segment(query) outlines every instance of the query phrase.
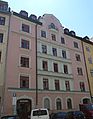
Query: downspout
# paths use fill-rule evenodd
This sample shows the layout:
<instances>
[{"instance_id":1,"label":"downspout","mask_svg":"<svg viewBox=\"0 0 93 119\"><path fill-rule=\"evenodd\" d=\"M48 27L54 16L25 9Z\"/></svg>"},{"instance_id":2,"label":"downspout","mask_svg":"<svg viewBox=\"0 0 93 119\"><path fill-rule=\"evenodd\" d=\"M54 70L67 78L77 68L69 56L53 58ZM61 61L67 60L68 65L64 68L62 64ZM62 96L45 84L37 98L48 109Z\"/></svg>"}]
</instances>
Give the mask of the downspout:
<instances>
[{"instance_id":1,"label":"downspout","mask_svg":"<svg viewBox=\"0 0 93 119\"><path fill-rule=\"evenodd\" d=\"M35 26L35 41L36 53L36 108L38 105L38 85L37 72L37 23Z\"/></svg>"},{"instance_id":2,"label":"downspout","mask_svg":"<svg viewBox=\"0 0 93 119\"><path fill-rule=\"evenodd\" d=\"M90 96L92 98L92 95L90 86L89 79L87 66L86 61L84 50L83 43L83 41L81 41L83 53L85 65L86 73L87 77L88 81L87 79L89 88ZM91 103L92 101L92 100L91 98Z\"/></svg>"}]
</instances>

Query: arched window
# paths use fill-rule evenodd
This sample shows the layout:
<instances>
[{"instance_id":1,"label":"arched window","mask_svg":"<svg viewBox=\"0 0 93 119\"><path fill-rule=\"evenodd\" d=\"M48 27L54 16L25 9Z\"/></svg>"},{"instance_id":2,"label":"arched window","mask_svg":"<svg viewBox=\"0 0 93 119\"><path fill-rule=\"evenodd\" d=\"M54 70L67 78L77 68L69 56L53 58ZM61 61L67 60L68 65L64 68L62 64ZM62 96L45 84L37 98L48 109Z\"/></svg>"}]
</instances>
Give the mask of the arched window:
<instances>
[{"instance_id":1,"label":"arched window","mask_svg":"<svg viewBox=\"0 0 93 119\"><path fill-rule=\"evenodd\" d=\"M83 99L83 104L87 104L90 103L90 99L86 98Z\"/></svg>"},{"instance_id":2,"label":"arched window","mask_svg":"<svg viewBox=\"0 0 93 119\"><path fill-rule=\"evenodd\" d=\"M72 109L72 102L70 98L68 98L67 101L67 107L68 109Z\"/></svg>"},{"instance_id":3,"label":"arched window","mask_svg":"<svg viewBox=\"0 0 93 119\"><path fill-rule=\"evenodd\" d=\"M56 100L56 108L57 110L61 110L62 109L61 100L62 99L58 98Z\"/></svg>"},{"instance_id":4,"label":"arched window","mask_svg":"<svg viewBox=\"0 0 93 119\"><path fill-rule=\"evenodd\" d=\"M53 23L51 23L51 28L55 29L55 24Z\"/></svg>"},{"instance_id":5,"label":"arched window","mask_svg":"<svg viewBox=\"0 0 93 119\"><path fill-rule=\"evenodd\" d=\"M45 98L44 101L44 108L48 108L46 109L50 110L50 100L47 98Z\"/></svg>"}]
</instances>

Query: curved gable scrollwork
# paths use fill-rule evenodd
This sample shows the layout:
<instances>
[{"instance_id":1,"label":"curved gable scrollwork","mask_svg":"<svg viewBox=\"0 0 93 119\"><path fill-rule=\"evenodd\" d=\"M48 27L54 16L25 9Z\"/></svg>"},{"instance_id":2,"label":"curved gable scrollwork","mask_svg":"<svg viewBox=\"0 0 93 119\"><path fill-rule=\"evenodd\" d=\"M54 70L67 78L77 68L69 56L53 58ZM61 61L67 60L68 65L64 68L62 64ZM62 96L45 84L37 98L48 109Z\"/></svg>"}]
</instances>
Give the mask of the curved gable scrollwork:
<instances>
[{"instance_id":1,"label":"curved gable scrollwork","mask_svg":"<svg viewBox=\"0 0 93 119\"><path fill-rule=\"evenodd\" d=\"M57 31L62 31L63 32L64 31L63 28L62 24L60 22L54 15L50 14L45 14L40 18L41 20L39 21L42 21L43 26L49 27L47 28L49 29L53 29Z\"/></svg>"}]
</instances>

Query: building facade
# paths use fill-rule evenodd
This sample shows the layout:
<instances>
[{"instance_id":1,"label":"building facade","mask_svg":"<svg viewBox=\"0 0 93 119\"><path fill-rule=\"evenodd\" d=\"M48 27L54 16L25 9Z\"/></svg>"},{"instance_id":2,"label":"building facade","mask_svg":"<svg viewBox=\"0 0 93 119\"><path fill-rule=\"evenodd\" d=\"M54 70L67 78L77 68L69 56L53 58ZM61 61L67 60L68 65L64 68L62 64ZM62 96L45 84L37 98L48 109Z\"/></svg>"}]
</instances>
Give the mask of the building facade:
<instances>
[{"instance_id":1,"label":"building facade","mask_svg":"<svg viewBox=\"0 0 93 119\"><path fill-rule=\"evenodd\" d=\"M56 17L50 14L44 14L40 19L41 23L42 21L42 26L39 26L38 29L37 51L37 55L38 73L37 71L38 79L38 95L39 105L42 105L43 107L47 107L48 109L53 111L62 110L75 109L79 109L79 103L84 103L88 101L90 101L90 95L89 91L87 78L86 73L85 64L84 60L82 47L81 40L80 40L76 37L71 36L66 34L67 30L66 32L67 29L63 29L62 25ZM71 34L69 31L68 32Z\"/></svg>"},{"instance_id":2,"label":"building facade","mask_svg":"<svg viewBox=\"0 0 93 119\"><path fill-rule=\"evenodd\" d=\"M75 31L70 31L66 28L64 29L62 25L58 19L54 15L50 14L44 14L41 18L41 16L37 18L36 16L32 14L29 17L27 12L21 9L20 13L12 12L9 11L9 14L5 14L1 12L0 13L1 16L6 18L4 25L0 24L0 78L0 83L1 87L0 91L2 103L2 109L1 111L3 115L8 114L17 114L25 116L30 116L31 110L34 108L38 108L43 107L48 108L51 112L60 111L65 110L63 111L74 110L72 109L79 110L79 103L86 103L91 102L91 98L90 87L87 73L85 57L86 58L88 57L83 53L86 53L84 48L86 44L82 43L82 38L76 36ZM4 38L4 42L2 42L2 35ZM3 94L1 90L1 89L3 89ZM0 18L0 23L2 21Z\"/></svg>"},{"instance_id":3,"label":"building facade","mask_svg":"<svg viewBox=\"0 0 93 119\"><path fill-rule=\"evenodd\" d=\"M9 37L7 53L7 57L6 72L5 92L4 96L3 113L6 114L16 114L16 113L20 114L20 110L22 112L24 109L25 107L25 112L21 114L25 114L30 115L31 109L34 108L35 108L36 104L36 66L36 31L37 25L41 25L41 23L37 20L35 15L31 15L29 18L27 12L23 11L19 12L21 13L12 12L11 15L10 22Z\"/></svg>"},{"instance_id":4,"label":"building facade","mask_svg":"<svg viewBox=\"0 0 93 119\"><path fill-rule=\"evenodd\" d=\"M93 103L93 51L92 53L93 49L93 42L89 40L91 39L88 38L86 36L82 43L83 45L84 52L85 62L87 73L88 81L89 83L90 93L92 101Z\"/></svg>"},{"instance_id":5,"label":"building facade","mask_svg":"<svg viewBox=\"0 0 93 119\"><path fill-rule=\"evenodd\" d=\"M9 25L10 13L8 7L8 3L3 1L0 1L0 110L2 110L3 98L4 91L5 79L6 66L6 62L7 58L6 60L7 56L7 48L9 36L8 29L9 31Z\"/></svg>"}]
</instances>

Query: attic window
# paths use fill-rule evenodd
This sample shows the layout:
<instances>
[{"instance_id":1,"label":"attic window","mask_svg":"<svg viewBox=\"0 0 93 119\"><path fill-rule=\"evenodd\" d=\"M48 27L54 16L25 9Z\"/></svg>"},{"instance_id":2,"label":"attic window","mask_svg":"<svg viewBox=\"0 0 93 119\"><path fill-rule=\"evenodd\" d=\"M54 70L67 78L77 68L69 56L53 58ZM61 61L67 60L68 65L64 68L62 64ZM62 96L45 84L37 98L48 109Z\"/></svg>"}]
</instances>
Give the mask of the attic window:
<instances>
[{"instance_id":1,"label":"attic window","mask_svg":"<svg viewBox=\"0 0 93 119\"><path fill-rule=\"evenodd\" d=\"M49 25L49 29L53 29L58 30L58 28L54 25L56 24L52 23Z\"/></svg>"},{"instance_id":2,"label":"attic window","mask_svg":"<svg viewBox=\"0 0 93 119\"><path fill-rule=\"evenodd\" d=\"M54 23L51 23L51 28L55 29L55 27Z\"/></svg>"}]
</instances>

